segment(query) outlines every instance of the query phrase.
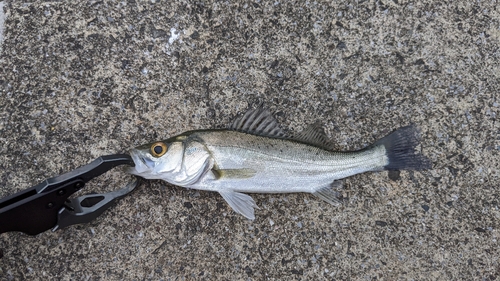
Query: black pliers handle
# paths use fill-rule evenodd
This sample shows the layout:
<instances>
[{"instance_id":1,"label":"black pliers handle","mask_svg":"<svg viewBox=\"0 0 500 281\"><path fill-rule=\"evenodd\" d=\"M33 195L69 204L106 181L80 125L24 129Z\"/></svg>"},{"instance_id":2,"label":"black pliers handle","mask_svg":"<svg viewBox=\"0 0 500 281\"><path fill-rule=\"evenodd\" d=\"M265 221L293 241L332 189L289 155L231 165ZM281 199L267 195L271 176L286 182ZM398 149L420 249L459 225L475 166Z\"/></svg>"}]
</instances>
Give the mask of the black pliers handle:
<instances>
[{"instance_id":1,"label":"black pliers handle","mask_svg":"<svg viewBox=\"0 0 500 281\"><path fill-rule=\"evenodd\" d=\"M138 185L138 180L131 183L124 188L116 191L104 194L89 194L74 199L68 200L71 195L84 187L87 182L119 165L126 165L135 166L131 156L124 154L102 156L86 165L64 174L48 179L37 185L7 197L0 199L0 233L12 231L19 231L31 235L35 235L50 229L56 230L70 225L88 222L94 219L111 206L113 202L131 192Z\"/></svg>"}]
</instances>

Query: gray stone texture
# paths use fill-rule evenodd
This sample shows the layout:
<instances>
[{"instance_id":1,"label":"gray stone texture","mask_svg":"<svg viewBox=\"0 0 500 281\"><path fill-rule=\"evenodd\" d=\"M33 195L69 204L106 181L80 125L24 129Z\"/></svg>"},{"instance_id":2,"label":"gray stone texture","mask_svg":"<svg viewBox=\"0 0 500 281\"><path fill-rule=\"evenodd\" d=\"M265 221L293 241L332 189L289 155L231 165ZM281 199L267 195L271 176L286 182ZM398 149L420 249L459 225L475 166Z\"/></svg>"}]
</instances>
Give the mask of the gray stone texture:
<instances>
[{"instance_id":1,"label":"gray stone texture","mask_svg":"<svg viewBox=\"0 0 500 281\"><path fill-rule=\"evenodd\" d=\"M31 237L20 233L0 234L0 280L368 280L372 279L491 280L499 278L500 125L498 121L500 82L500 8L497 0L477 1L384 0L316 2L302 1L129 1L4 1L5 22L0 57L0 198L85 164L102 155L125 151L130 147L165 138L192 129L225 127L234 117L261 102L271 109L288 132L297 132L319 119L338 150L360 149L395 129L414 122L422 131L422 152L433 160L433 169L425 172L366 173L343 180L344 205L336 208L307 194L257 194L253 196L260 208L253 223L234 213L218 194L179 188L160 181L149 181L93 222ZM84 191L104 192L122 187L133 178L117 169L91 182Z\"/></svg>"}]
</instances>

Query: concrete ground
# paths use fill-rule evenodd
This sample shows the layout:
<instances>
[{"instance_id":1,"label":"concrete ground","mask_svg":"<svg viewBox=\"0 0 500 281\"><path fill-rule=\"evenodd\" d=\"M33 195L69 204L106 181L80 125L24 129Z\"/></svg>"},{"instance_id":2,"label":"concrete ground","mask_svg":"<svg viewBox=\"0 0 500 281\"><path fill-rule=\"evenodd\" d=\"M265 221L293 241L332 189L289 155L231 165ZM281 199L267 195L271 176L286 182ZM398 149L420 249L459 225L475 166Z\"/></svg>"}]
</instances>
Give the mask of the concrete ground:
<instances>
[{"instance_id":1,"label":"concrete ground","mask_svg":"<svg viewBox=\"0 0 500 281\"><path fill-rule=\"evenodd\" d=\"M137 145L161 139L192 129L224 127L249 107L262 103L271 109L288 132L296 132L319 119L338 150L360 149L399 127L413 123L422 130L422 152L433 161L433 169L424 172L366 173L342 180L344 204L336 208L308 194L253 194L259 208L253 223L234 213L217 193L182 189L160 181L146 181L132 194L91 223L31 236L19 233L0 234L0 280L342 280L396 279L442 280L494 280L500 278L499 246L500 148L499 98L500 86L500 9L497 0L478 1L382 0L335 1L331 4L296 0L288 1L137 1L2 1L0 68L0 198L87 163L102 155L116 153ZM109 191L122 187L133 178L118 169L88 184L84 191Z\"/></svg>"}]
</instances>

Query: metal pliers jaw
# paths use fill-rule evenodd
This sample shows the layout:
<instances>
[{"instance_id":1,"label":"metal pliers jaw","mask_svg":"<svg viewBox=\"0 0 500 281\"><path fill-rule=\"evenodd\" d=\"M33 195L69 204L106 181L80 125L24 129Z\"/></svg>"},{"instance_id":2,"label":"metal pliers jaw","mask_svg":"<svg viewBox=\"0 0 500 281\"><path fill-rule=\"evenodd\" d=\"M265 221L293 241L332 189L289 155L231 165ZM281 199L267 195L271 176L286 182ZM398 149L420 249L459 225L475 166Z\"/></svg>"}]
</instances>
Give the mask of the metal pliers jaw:
<instances>
[{"instance_id":1,"label":"metal pliers jaw","mask_svg":"<svg viewBox=\"0 0 500 281\"><path fill-rule=\"evenodd\" d=\"M86 165L64 174L48 179L37 185L0 200L0 233L12 231L19 231L31 235L36 235L49 229L56 230L71 225L89 222L98 217L116 201L133 191L139 182L139 178L122 189L103 194L90 194L68 200L71 195L84 187L87 182L119 165L126 165L135 166L131 156L124 154L114 154L100 157Z\"/></svg>"}]
</instances>

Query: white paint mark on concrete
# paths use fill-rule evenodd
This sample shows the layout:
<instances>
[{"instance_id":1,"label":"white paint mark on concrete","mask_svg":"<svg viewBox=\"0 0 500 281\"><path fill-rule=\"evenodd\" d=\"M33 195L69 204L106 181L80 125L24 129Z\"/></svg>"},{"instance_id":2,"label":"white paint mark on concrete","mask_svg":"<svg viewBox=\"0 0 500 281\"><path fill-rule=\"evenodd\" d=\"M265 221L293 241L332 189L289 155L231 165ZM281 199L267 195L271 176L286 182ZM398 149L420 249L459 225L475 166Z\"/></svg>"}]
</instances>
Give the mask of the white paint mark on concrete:
<instances>
[{"instance_id":1,"label":"white paint mark on concrete","mask_svg":"<svg viewBox=\"0 0 500 281\"><path fill-rule=\"evenodd\" d=\"M177 40L180 38L180 32L178 32L175 28L171 28L170 31L171 35L168 41L169 43L167 44L171 45Z\"/></svg>"},{"instance_id":2,"label":"white paint mark on concrete","mask_svg":"<svg viewBox=\"0 0 500 281\"><path fill-rule=\"evenodd\" d=\"M175 28L173 26L170 30L170 36L166 45L165 50L168 55L171 55L171 48L174 42L178 40L180 42L182 42L181 34L185 34L185 31L179 31Z\"/></svg>"},{"instance_id":3,"label":"white paint mark on concrete","mask_svg":"<svg viewBox=\"0 0 500 281\"><path fill-rule=\"evenodd\" d=\"M5 16L3 8L4 8L4 1L0 2L0 51L3 41L3 34L4 28Z\"/></svg>"}]
</instances>

